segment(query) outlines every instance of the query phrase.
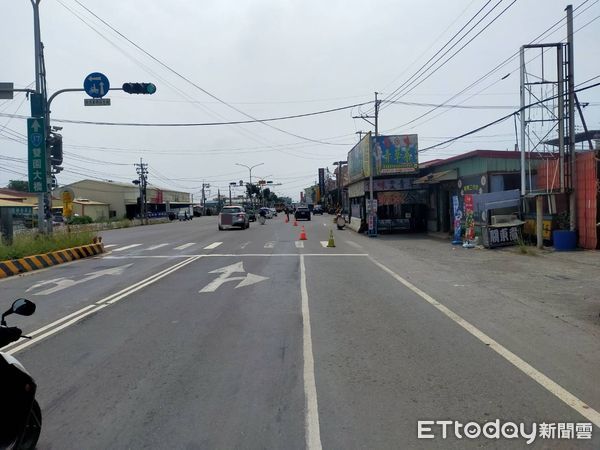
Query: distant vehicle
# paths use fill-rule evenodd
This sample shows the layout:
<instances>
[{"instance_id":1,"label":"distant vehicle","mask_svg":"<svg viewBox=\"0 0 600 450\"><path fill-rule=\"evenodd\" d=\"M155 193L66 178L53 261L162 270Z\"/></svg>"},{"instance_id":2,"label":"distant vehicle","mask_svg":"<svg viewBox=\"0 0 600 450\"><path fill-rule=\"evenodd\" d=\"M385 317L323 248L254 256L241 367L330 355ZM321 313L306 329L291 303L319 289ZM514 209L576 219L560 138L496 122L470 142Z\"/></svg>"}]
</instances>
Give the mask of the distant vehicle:
<instances>
[{"instance_id":1,"label":"distant vehicle","mask_svg":"<svg viewBox=\"0 0 600 450\"><path fill-rule=\"evenodd\" d=\"M268 208L271 210L273 217L277 217L278 213L278 211L274 208Z\"/></svg>"},{"instance_id":2,"label":"distant vehicle","mask_svg":"<svg viewBox=\"0 0 600 450\"><path fill-rule=\"evenodd\" d=\"M256 211L254 209L250 209L246 208L245 210L247 215L250 222L255 222L257 219L256 215Z\"/></svg>"},{"instance_id":3,"label":"distant vehicle","mask_svg":"<svg viewBox=\"0 0 600 450\"><path fill-rule=\"evenodd\" d=\"M318 214L323 215L324 211L322 206L320 205L316 205L313 210L312 212L314 216L315 215Z\"/></svg>"},{"instance_id":4,"label":"distant vehicle","mask_svg":"<svg viewBox=\"0 0 600 450\"><path fill-rule=\"evenodd\" d=\"M249 218L245 211L244 207L238 206L225 206L221 211L218 217L218 229L223 231L225 226L239 227L243 229L249 228Z\"/></svg>"},{"instance_id":5,"label":"distant vehicle","mask_svg":"<svg viewBox=\"0 0 600 450\"><path fill-rule=\"evenodd\" d=\"M311 215L310 210L306 207L297 207L294 216L296 220L303 219L310 221L311 219Z\"/></svg>"},{"instance_id":6,"label":"distant vehicle","mask_svg":"<svg viewBox=\"0 0 600 450\"><path fill-rule=\"evenodd\" d=\"M258 211L263 210L264 210L266 214L267 219L272 219L273 217L273 213L271 209L266 207L263 207Z\"/></svg>"},{"instance_id":7,"label":"distant vehicle","mask_svg":"<svg viewBox=\"0 0 600 450\"><path fill-rule=\"evenodd\" d=\"M179 221L183 221L192 220L193 216L186 211L179 211L177 215L177 217Z\"/></svg>"}]
</instances>

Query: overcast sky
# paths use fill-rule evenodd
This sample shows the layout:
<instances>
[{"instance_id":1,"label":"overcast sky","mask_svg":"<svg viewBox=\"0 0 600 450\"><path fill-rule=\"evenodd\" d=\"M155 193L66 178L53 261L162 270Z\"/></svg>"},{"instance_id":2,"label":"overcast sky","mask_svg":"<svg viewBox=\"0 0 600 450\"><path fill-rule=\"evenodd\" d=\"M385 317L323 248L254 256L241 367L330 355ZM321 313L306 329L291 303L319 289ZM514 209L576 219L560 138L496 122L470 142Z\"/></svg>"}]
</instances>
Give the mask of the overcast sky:
<instances>
[{"instance_id":1,"label":"overcast sky","mask_svg":"<svg viewBox=\"0 0 600 450\"><path fill-rule=\"evenodd\" d=\"M87 73L104 72L113 88L129 81L154 82L158 92L144 96L110 92L111 107L84 107L85 92L61 94L52 104L53 125L64 126L65 170L57 177L60 185L89 177L129 182L136 177L134 164L142 158L149 166L149 183L198 195L202 182L210 183L213 196L219 186L223 194L230 181L248 180L249 170L234 164L263 164L252 171L253 178L264 177L282 185L272 188L277 193L299 199L299 192L317 179L319 166L334 169L333 161L344 160L358 138L356 132L374 130L369 123L352 117L371 112L372 105L296 119L254 124L187 127L133 127L62 123L57 120L152 123L199 123L249 120L244 114L263 119L341 108L373 100L375 90L386 100L482 9L463 33L489 12L486 18L430 70L412 80L421 81L504 10L492 24L420 85L405 85L395 100L416 105L383 103L379 123L380 134L418 134L420 150L461 134L507 114L519 106L518 58L514 58L457 98L448 100L495 68L564 17L568 2L552 0L418 0L360 0L203 0L137 1L41 0L40 10L49 94L59 89L81 87ZM22 88L34 84L33 25L31 0L3 1L0 35L0 79ZM7 114L30 115L29 103L22 94L0 103L0 186L12 179L27 179L27 149L21 138L26 132L26 121ZM600 1L572 1L575 12L575 84L600 76ZM514 149L515 127L512 119L452 144L420 153L420 162L479 149ZM600 87L579 93L589 128L600 129ZM164 67L125 40L84 9L79 2L169 68ZM566 20L561 21L541 42L557 42L566 39ZM421 105L446 103L474 108L440 108L418 120L412 121L432 108ZM546 54L546 78L553 78L551 57ZM528 53L532 66L542 59Z\"/></svg>"}]
</instances>

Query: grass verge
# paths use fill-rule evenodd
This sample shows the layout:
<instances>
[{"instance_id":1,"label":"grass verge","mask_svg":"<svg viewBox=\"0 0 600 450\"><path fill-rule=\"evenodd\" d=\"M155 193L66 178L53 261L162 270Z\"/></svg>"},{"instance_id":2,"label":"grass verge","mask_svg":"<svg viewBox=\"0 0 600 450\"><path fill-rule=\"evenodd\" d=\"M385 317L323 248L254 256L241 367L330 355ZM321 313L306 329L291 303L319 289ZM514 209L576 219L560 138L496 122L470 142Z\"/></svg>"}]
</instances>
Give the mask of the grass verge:
<instances>
[{"instance_id":1,"label":"grass verge","mask_svg":"<svg viewBox=\"0 0 600 450\"><path fill-rule=\"evenodd\" d=\"M83 232L61 233L55 233L50 236L41 234L29 235L15 235L13 241L13 245L0 244L0 261L22 258L23 257L46 253L58 250L91 244L93 239L97 233L90 231L81 231Z\"/></svg>"}]
</instances>

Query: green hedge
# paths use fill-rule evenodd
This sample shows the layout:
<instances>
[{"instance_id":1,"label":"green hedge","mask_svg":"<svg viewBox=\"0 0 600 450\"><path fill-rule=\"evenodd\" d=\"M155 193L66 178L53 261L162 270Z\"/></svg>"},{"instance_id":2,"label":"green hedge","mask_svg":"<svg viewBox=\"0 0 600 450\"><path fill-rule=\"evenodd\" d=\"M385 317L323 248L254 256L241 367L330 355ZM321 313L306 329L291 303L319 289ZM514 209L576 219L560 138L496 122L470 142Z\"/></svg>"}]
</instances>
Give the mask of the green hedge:
<instances>
[{"instance_id":1,"label":"green hedge","mask_svg":"<svg viewBox=\"0 0 600 450\"><path fill-rule=\"evenodd\" d=\"M15 259L79 246L91 244L96 234L95 232L73 232L71 233L55 233L49 236L40 234L30 235L18 235L14 236L12 245L0 245L0 261Z\"/></svg>"}]
</instances>

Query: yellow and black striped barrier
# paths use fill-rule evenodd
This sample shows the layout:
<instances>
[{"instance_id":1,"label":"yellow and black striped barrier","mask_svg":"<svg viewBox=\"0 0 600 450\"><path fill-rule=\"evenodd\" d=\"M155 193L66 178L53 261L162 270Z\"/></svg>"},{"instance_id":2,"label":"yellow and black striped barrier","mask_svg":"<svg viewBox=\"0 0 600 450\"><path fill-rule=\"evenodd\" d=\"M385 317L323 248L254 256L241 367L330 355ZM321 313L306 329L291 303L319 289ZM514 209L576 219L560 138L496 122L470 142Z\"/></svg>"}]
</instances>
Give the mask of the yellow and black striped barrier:
<instances>
[{"instance_id":1,"label":"yellow and black striped barrier","mask_svg":"<svg viewBox=\"0 0 600 450\"><path fill-rule=\"evenodd\" d=\"M23 273L48 267L59 264L100 254L104 252L104 248L102 243L97 243L51 252L49 253L0 262L0 278L3 278Z\"/></svg>"}]
</instances>

